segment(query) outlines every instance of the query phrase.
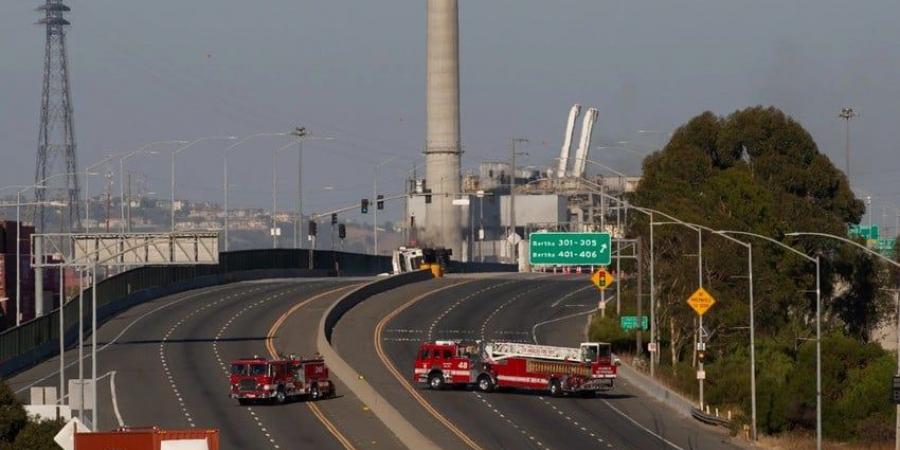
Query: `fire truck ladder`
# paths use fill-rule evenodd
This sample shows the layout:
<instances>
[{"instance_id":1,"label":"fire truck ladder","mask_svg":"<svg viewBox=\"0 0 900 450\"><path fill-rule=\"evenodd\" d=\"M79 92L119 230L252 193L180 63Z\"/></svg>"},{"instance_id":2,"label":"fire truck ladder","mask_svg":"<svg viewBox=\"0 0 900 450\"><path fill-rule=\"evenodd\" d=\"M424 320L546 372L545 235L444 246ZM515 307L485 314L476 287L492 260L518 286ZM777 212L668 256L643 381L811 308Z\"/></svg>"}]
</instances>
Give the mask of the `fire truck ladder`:
<instances>
[{"instance_id":1,"label":"fire truck ladder","mask_svg":"<svg viewBox=\"0 0 900 450\"><path fill-rule=\"evenodd\" d=\"M560 347L520 343L500 342L487 342L484 347L486 356L492 360L497 361L512 357L522 357L566 361L581 361L581 353L579 348Z\"/></svg>"}]
</instances>

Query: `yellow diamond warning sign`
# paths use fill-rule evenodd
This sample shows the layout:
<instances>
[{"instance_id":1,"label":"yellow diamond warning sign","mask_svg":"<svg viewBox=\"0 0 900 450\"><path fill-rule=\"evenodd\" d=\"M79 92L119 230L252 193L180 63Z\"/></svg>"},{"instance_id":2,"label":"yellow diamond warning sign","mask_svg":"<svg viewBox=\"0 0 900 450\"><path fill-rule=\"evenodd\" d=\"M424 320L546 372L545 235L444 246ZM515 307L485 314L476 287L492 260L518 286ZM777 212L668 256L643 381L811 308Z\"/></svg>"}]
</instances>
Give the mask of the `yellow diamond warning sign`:
<instances>
[{"instance_id":1,"label":"yellow diamond warning sign","mask_svg":"<svg viewBox=\"0 0 900 450\"><path fill-rule=\"evenodd\" d=\"M687 302L695 311L698 315L702 316L710 308L716 303L716 301L711 294L701 287L694 292L689 298Z\"/></svg>"},{"instance_id":2,"label":"yellow diamond warning sign","mask_svg":"<svg viewBox=\"0 0 900 450\"><path fill-rule=\"evenodd\" d=\"M601 268L595 271L590 278L592 283L600 290L604 290L605 289L614 282L614 277L608 272L605 269Z\"/></svg>"}]
</instances>

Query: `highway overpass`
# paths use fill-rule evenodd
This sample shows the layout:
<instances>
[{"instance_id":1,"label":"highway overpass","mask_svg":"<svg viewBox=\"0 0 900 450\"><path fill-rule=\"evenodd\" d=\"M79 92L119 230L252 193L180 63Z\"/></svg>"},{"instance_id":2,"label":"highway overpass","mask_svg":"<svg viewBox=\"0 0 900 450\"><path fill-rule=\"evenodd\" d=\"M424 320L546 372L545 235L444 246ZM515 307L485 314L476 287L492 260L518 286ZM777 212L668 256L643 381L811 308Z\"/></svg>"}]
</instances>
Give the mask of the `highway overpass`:
<instances>
[{"instance_id":1,"label":"highway overpass","mask_svg":"<svg viewBox=\"0 0 900 450\"><path fill-rule=\"evenodd\" d=\"M109 429L120 425L219 428L226 448L404 448L420 437L439 448L648 448L675 449L736 447L721 430L703 425L670 409L621 377L615 391L595 398L553 398L540 394L507 392L487 394L452 390L435 392L408 385L417 342L431 338L499 339L572 346L583 340L589 314L596 304L596 292L588 289L584 275L494 274L451 275L441 279L393 282L383 277L297 277L233 282L184 291L139 303L110 317L99 330L100 428ZM227 362L233 358L278 353L308 354L335 352L350 369L338 378L338 397L317 402L299 402L278 406L240 406L227 395ZM23 397L31 385L56 386L58 359L51 358L6 380ZM399 419L381 415L387 405L399 414ZM70 362L66 378L76 378L76 366ZM359 396L361 386L375 393L376 397ZM74 351L68 351L67 361L75 362Z\"/></svg>"}]
</instances>

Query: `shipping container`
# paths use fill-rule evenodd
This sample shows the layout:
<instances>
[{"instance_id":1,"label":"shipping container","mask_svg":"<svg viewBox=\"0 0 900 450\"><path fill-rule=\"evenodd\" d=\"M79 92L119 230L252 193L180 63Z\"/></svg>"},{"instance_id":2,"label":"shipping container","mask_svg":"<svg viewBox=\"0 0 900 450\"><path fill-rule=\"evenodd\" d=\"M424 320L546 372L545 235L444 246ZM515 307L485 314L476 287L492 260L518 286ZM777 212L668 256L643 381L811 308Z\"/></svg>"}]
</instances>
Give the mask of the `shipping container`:
<instances>
[{"instance_id":1,"label":"shipping container","mask_svg":"<svg viewBox=\"0 0 900 450\"><path fill-rule=\"evenodd\" d=\"M124 428L110 432L84 433L75 433L74 450L162 450L166 447L163 442L182 441L177 449L190 450L219 450L219 431L214 429L202 430L193 429L185 430L164 430L154 427L152 428Z\"/></svg>"}]
</instances>

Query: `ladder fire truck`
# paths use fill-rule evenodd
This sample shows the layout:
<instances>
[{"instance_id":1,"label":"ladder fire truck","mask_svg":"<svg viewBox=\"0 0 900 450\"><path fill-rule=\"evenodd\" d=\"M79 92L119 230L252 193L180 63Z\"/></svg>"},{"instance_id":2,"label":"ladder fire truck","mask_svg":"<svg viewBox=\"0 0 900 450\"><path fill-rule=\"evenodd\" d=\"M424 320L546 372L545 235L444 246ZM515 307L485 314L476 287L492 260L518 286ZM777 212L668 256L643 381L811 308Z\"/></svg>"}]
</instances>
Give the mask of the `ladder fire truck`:
<instances>
[{"instance_id":1,"label":"ladder fire truck","mask_svg":"<svg viewBox=\"0 0 900 450\"><path fill-rule=\"evenodd\" d=\"M490 392L498 388L511 388L548 391L555 396L578 393L587 396L612 389L617 373L618 360L613 358L610 344L595 342L582 343L578 348L573 348L506 342L458 341L439 341L421 343L416 359L413 378L414 382L425 383L432 389L441 389L447 386L475 386L479 391Z\"/></svg>"},{"instance_id":2,"label":"ladder fire truck","mask_svg":"<svg viewBox=\"0 0 900 450\"><path fill-rule=\"evenodd\" d=\"M317 400L335 395L334 385L329 379L329 370L323 359L318 356L307 359L291 357L274 361L255 356L251 358L244 358L232 361L230 372L230 397L235 398L243 405L256 401L272 401L283 404L286 400L304 397L310 400Z\"/></svg>"}]
</instances>

